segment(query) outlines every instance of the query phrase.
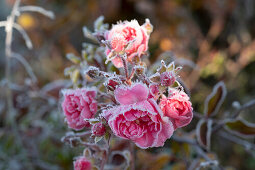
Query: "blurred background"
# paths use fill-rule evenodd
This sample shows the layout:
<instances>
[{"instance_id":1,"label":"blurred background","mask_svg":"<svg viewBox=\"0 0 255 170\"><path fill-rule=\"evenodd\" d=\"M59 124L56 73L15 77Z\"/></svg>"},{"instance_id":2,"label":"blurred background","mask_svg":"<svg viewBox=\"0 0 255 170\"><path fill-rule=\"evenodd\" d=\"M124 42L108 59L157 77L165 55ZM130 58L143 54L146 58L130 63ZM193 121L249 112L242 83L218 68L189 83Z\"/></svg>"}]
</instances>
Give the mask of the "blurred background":
<instances>
[{"instance_id":1,"label":"blurred background","mask_svg":"<svg viewBox=\"0 0 255 170\"><path fill-rule=\"evenodd\" d=\"M137 19L141 25L148 17L154 27L149 43L150 56L149 61L153 63L159 61L161 52L171 51L175 56L174 58L180 62L188 63L179 74L191 93L191 99L195 110L203 113L203 104L206 97L211 92L214 85L221 80L225 82L228 92L227 97L220 111L223 112L230 109L233 101L238 101L242 104L255 98L255 0L100 0L22 0L22 5L37 5L54 12L56 16L55 20L51 20L38 13L22 13L17 21L27 32L32 41L34 46L33 50L28 50L20 34L14 31L13 46L13 51L21 53L31 65L38 80L36 84L29 83L28 76L24 68L19 62L12 60L11 65L11 79L13 83L13 102L18 111L17 121L19 137L13 133L8 133L8 126L4 126L4 119L0 118L0 169L22 169L26 167L33 169L72 169L72 158L80 154L82 148L71 148L61 142L61 138L68 130L58 109L58 99L59 89L65 86L64 68L72 64L64 57L68 53L73 53L79 57L82 48L82 44L85 40L82 29L85 25L93 31L93 21L102 14L105 18L105 23L114 24L120 20L126 20ZM255 159L242 148L227 141L222 142L217 138L213 138L213 149L217 154L221 164L232 169L255 169ZM6 102L3 83L5 63L5 33L4 28L0 28L0 76L1 80L0 107L0 117L6 116ZM172 169L186 169L182 154L170 155L161 167L167 164L171 164ZM0 0L0 21L6 20L11 11L15 0ZM147 151L139 151L138 163L149 157L157 163L162 164L158 158ZM254 110L249 110L242 114L242 117L254 123ZM184 148L186 147L171 143L164 146L173 153L179 147ZM46 99L39 98L36 92L43 88ZM195 128L197 120L194 120L187 130ZM48 88L49 83L55 83L54 88ZM152 167L144 165L148 170ZM186 149L184 155L188 153Z\"/></svg>"}]
</instances>

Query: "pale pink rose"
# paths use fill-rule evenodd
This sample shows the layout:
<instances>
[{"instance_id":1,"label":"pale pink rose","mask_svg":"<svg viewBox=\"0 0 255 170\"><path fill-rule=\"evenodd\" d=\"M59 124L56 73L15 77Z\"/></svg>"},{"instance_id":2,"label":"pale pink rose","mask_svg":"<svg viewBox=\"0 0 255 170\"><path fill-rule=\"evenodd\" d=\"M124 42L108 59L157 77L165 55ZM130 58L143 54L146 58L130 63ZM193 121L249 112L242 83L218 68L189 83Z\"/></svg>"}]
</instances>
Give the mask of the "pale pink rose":
<instances>
[{"instance_id":1,"label":"pale pink rose","mask_svg":"<svg viewBox=\"0 0 255 170\"><path fill-rule=\"evenodd\" d=\"M94 125L93 123L92 130L92 134L95 136L103 136L104 135L106 131L105 126L101 123L95 123Z\"/></svg>"},{"instance_id":2,"label":"pale pink rose","mask_svg":"<svg viewBox=\"0 0 255 170\"><path fill-rule=\"evenodd\" d=\"M129 87L123 85L118 87L115 91L115 96L116 100L121 104L105 111L104 109L102 116L108 121L108 124L115 135L122 138L132 140L137 146L141 148L156 147L163 146L165 141L172 136L174 129L172 123L169 118L163 116L163 114L156 102L153 98L148 98L149 92L149 88L145 85L140 83L136 83Z\"/></svg>"},{"instance_id":3,"label":"pale pink rose","mask_svg":"<svg viewBox=\"0 0 255 170\"><path fill-rule=\"evenodd\" d=\"M171 97L166 98L164 95L163 98L161 100L159 105L165 116L168 116L172 121L174 125L175 129L178 128L188 125L191 121L193 117L193 110L192 105L187 94L185 92L176 90L177 89L170 89L169 92L169 96Z\"/></svg>"},{"instance_id":4,"label":"pale pink rose","mask_svg":"<svg viewBox=\"0 0 255 170\"><path fill-rule=\"evenodd\" d=\"M106 48L106 53L107 57L110 53L112 49L117 53L125 51L127 55L127 61L132 61L132 58L137 55L140 57L143 52L147 51L148 47L148 44L149 36L145 27L145 25L140 26L138 22L135 20L130 21L130 22L126 21L116 24L118 25L113 25L112 29L109 31L105 33L105 39L109 41L112 48L113 49ZM120 57L115 57L112 61L115 66L119 68L124 66ZM128 48L126 48L130 42L132 42L132 46L131 44Z\"/></svg>"},{"instance_id":5,"label":"pale pink rose","mask_svg":"<svg viewBox=\"0 0 255 170\"><path fill-rule=\"evenodd\" d=\"M165 72L160 75L160 79L162 87L163 86L169 86L173 84L174 84L175 80L176 80L175 75L176 74L172 71L168 72Z\"/></svg>"},{"instance_id":6,"label":"pale pink rose","mask_svg":"<svg viewBox=\"0 0 255 170\"><path fill-rule=\"evenodd\" d=\"M65 115L69 127L76 130L79 130L85 127L89 127L90 126L89 122L84 120L85 119L93 118L97 111L97 102L95 99L96 94L96 90L94 89L83 88L81 89L74 89L76 90L66 89L62 91L62 92L64 96L64 100L62 103L62 108Z\"/></svg>"},{"instance_id":7,"label":"pale pink rose","mask_svg":"<svg viewBox=\"0 0 255 170\"><path fill-rule=\"evenodd\" d=\"M74 170L91 170L92 168L91 162L85 157L82 156L78 158L74 163Z\"/></svg>"}]
</instances>

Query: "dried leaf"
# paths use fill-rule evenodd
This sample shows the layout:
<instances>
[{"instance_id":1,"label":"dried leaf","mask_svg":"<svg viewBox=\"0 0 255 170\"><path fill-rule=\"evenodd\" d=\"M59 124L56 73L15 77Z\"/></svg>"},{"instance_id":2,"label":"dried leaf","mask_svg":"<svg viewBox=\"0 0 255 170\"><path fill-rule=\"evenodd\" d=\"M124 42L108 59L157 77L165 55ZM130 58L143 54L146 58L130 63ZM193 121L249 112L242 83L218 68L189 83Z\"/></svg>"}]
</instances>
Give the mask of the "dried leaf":
<instances>
[{"instance_id":1,"label":"dried leaf","mask_svg":"<svg viewBox=\"0 0 255 170\"><path fill-rule=\"evenodd\" d=\"M239 136L246 137L254 137L255 135L255 124L251 123L248 122L242 119L237 119L239 120L230 121L226 122L225 127L226 129L235 134Z\"/></svg>"},{"instance_id":2,"label":"dried leaf","mask_svg":"<svg viewBox=\"0 0 255 170\"><path fill-rule=\"evenodd\" d=\"M198 142L201 146L208 150L210 150L211 137L212 127L212 121L210 118L207 122L205 119L201 119L198 123L196 129L196 134Z\"/></svg>"},{"instance_id":3,"label":"dried leaf","mask_svg":"<svg viewBox=\"0 0 255 170\"><path fill-rule=\"evenodd\" d=\"M205 101L205 106L204 113L207 117L211 117L217 114L217 113L225 98L227 93L225 85L223 82L218 82L214 87L212 93L208 96L207 97Z\"/></svg>"}]
</instances>

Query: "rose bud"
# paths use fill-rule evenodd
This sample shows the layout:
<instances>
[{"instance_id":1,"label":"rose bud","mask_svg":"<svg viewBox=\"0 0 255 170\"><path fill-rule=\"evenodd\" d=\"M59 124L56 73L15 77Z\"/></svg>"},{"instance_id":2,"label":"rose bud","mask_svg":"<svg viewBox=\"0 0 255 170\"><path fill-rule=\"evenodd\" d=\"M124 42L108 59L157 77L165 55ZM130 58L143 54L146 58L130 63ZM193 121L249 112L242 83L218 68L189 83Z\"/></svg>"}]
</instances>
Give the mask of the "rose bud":
<instances>
[{"instance_id":1,"label":"rose bud","mask_svg":"<svg viewBox=\"0 0 255 170\"><path fill-rule=\"evenodd\" d=\"M107 89L111 91L114 91L119 84L120 86L120 81L116 78L109 78L111 79L107 79L109 80L104 84Z\"/></svg>"},{"instance_id":2,"label":"rose bud","mask_svg":"<svg viewBox=\"0 0 255 170\"><path fill-rule=\"evenodd\" d=\"M92 134L95 136L99 137L104 135L106 131L105 126L101 123L97 123L93 125L92 128Z\"/></svg>"},{"instance_id":3,"label":"rose bud","mask_svg":"<svg viewBox=\"0 0 255 170\"><path fill-rule=\"evenodd\" d=\"M176 74L172 71L168 72L163 72L160 76L161 85L164 86L171 86L176 80L175 75Z\"/></svg>"}]
</instances>

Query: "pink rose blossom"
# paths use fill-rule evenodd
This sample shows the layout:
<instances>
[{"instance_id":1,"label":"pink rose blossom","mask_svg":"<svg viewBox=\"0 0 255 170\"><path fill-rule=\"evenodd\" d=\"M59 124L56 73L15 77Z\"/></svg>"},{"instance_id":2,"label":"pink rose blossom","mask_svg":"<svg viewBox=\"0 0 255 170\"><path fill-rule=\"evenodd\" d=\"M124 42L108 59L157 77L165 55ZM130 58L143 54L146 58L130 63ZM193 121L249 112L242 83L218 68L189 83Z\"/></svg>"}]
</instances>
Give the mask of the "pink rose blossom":
<instances>
[{"instance_id":1,"label":"pink rose blossom","mask_svg":"<svg viewBox=\"0 0 255 170\"><path fill-rule=\"evenodd\" d=\"M62 91L64 96L64 100L62 104L62 108L66 117L67 122L69 127L76 130L79 130L85 127L89 127L90 126L89 122L84 120L85 119L93 118L97 111L97 102L95 99L96 94L96 90L94 89L90 89L85 88L81 89L74 89L76 90L67 89Z\"/></svg>"},{"instance_id":2,"label":"pink rose blossom","mask_svg":"<svg viewBox=\"0 0 255 170\"><path fill-rule=\"evenodd\" d=\"M112 29L109 31L105 33L105 39L109 41L112 48L113 49L106 48L106 53L107 57L110 53L112 49L117 53L125 51L127 55L127 61L132 61L132 58L137 55L140 57L143 52L147 51L148 47L148 44L149 36L146 29L145 25L141 26L139 24L136 20L129 21L131 22L126 21L116 24L118 25L113 25ZM112 61L115 66L119 68L124 66L120 57L115 57Z\"/></svg>"},{"instance_id":3,"label":"pink rose blossom","mask_svg":"<svg viewBox=\"0 0 255 170\"><path fill-rule=\"evenodd\" d=\"M175 75L176 74L172 71L168 72L165 72L160 75L160 79L162 87L163 86L169 86L173 84L174 84L175 80L176 80Z\"/></svg>"},{"instance_id":4,"label":"pink rose blossom","mask_svg":"<svg viewBox=\"0 0 255 170\"><path fill-rule=\"evenodd\" d=\"M115 91L115 96L116 100L120 103L120 105L104 111L102 115L108 122L108 124L112 130L115 135L122 138L132 140L137 146L141 148L156 147L163 146L165 141L172 136L174 129L172 123L169 118L163 116L163 114L156 102L153 98L148 98L149 92L149 88L145 85L140 83L136 83L129 87L123 85L118 87Z\"/></svg>"},{"instance_id":5,"label":"pink rose blossom","mask_svg":"<svg viewBox=\"0 0 255 170\"><path fill-rule=\"evenodd\" d=\"M165 116L166 116L170 117L174 125L175 129L178 128L188 125L191 121L193 116L193 110L192 105L187 94L185 92L176 90L177 89L172 89L170 90L169 91L170 95L169 96L171 97L166 98L164 95L163 98L161 100L159 105Z\"/></svg>"},{"instance_id":6,"label":"pink rose blossom","mask_svg":"<svg viewBox=\"0 0 255 170\"><path fill-rule=\"evenodd\" d=\"M84 157L82 156L78 158L74 163L74 169L77 170L91 170L92 168L91 162L87 159Z\"/></svg>"},{"instance_id":7,"label":"pink rose blossom","mask_svg":"<svg viewBox=\"0 0 255 170\"><path fill-rule=\"evenodd\" d=\"M95 136L103 136L105 134L106 130L103 124L101 123L97 123L93 125L92 128L92 134Z\"/></svg>"}]
</instances>

